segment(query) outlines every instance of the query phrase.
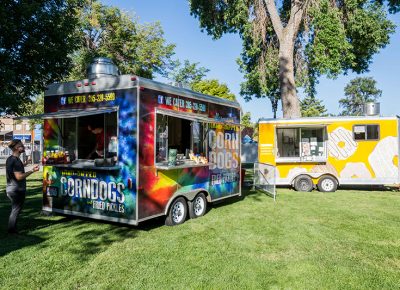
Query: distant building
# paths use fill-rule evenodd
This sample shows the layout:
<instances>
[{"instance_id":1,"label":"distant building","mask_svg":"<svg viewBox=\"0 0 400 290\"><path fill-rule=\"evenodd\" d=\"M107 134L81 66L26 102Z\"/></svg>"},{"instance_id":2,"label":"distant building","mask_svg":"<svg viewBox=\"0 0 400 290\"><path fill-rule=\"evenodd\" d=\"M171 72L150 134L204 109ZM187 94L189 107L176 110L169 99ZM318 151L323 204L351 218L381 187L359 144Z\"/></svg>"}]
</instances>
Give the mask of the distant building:
<instances>
[{"instance_id":1,"label":"distant building","mask_svg":"<svg viewBox=\"0 0 400 290\"><path fill-rule=\"evenodd\" d=\"M0 142L8 142L14 139L20 139L24 143L31 143L33 139L34 133L34 128L32 128L27 120L19 121L14 121L11 116L7 117L0 118Z\"/></svg>"}]
</instances>

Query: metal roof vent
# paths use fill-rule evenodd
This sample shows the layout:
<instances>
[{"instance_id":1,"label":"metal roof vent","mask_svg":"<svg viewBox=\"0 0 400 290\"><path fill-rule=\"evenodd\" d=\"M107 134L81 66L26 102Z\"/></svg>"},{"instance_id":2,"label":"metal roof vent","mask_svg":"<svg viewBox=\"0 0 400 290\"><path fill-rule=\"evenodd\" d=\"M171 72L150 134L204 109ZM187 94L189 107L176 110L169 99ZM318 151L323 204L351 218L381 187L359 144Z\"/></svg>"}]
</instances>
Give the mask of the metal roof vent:
<instances>
[{"instance_id":1,"label":"metal roof vent","mask_svg":"<svg viewBox=\"0 0 400 290\"><path fill-rule=\"evenodd\" d=\"M176 81L171 83L173 87L174 86L179 88L190 89L191 89L189 84L185 82L180 82Z\"/></svg>"},{"instance_id":2,"label":"metal roof vent","mask_svg":"<svg viewBox=\"0 0 400 290\"><path fill-rule=\"evenodd\" d=\"M103 57L99 57L94 59L92 63L88 66L87 71L87 77L90 79L98 78L106 76L116 76L120 75L120 72L118 68L113 62L110 58Z\"/></svg>"},{"instance_id":3,"label":"metal roof vent","mask_svg":"<svg viewBox=\"0 0 400 290\"><path fill-rule=\"evenodd\" d=\"M379 115L380 113L380 103L370 102L363 104L363 111L364 115L368 116L372 116Z\"/></svg>"}]
</instances>

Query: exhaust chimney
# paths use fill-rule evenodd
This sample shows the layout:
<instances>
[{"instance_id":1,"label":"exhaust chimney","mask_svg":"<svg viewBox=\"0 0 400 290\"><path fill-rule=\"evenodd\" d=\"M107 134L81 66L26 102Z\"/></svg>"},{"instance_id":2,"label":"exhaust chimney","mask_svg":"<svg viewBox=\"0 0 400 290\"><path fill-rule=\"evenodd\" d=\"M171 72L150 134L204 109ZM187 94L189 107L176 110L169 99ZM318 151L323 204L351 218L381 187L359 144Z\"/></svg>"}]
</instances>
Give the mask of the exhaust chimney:
<instances>
[{"instance_id":1,"label":"exhaust chimney","mask_svg":"<svg viewBox=\"0 0 400 290\"><path fill-rule=\"evenodd\" d=\"M368 102L363 105L363 111L364 115L369 116L379 115L380 113L380 103Z\"/></svg>"},{"instance_id":2,"label":"exhaust chimney","mask_svg":"<svg viewBox=\"0 0 400 290\"><path fill-rule=\"evenodd\" d=\"M94 59L92 63L88 66L87 71L87 75L88 79L92 79L97 78L108 76L116 76L120 75L120 71L110 58L103 57L99 57Z\"/></svg>"}]
</instances>

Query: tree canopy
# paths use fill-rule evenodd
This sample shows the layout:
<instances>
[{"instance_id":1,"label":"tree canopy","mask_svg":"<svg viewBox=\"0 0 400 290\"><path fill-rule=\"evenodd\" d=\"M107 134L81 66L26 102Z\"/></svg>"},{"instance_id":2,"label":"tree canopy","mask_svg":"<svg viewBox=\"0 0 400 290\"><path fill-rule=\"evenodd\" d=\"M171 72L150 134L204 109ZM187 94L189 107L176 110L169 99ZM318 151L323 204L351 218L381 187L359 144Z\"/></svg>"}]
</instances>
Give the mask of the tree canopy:
<instances>
[{"instance_id":1,"label":"tree canopy","mask_svg":"<svg viewBox=\"0 0 400 290\"><path fill-rule=\"evenodd\" d=\"M2 0L0 10L0 111L4 113L14 113L18 114L24 111L26 102L31 102L31 97L43 91L47 84L53 82L61 80L71 70L71 61L68 55L75 50L78 41L75 32L78 21L76 12L82 1L78 0L36 0L26 1Z\"/></svg>"},{"instance_id":2,"label":"tree canopy","mask_svg":"<svg viewBox=\"0 0 400 290\"><path fill-rule=\"evenodd\" d=\"M319 100L313 96L306 96L301 102L301 112L303 117L310 117L327 116L327 110L323 104L322 105L322 100Z\"/></svg>"},{"instance_id":3,"label":"tree canopy","mask_svg":"<svg viewBox=\"0 0 400 290\"><path fill-rule=\"evenodd\" d=\"M206 80L202 80L194 83L190 86L192 86L192 90L205 94L214 96L219 97L233 101L237 100L236 99L235 95L231 92L226 84L220 83L218 80L214 79Z\"/></svg>"},{"instance_id":4,"label":"tree canopy","mask_svg":"<svg viewBox=\"0 0 400 290\"><path fill-rule=\"evenodd\" d=\"M241 135L243 139L246 135L253 139L255 131L255 128L259 126L258 125L256 122L255 124L251 122L251 113L249 112L247 112L243 114L241 118L241 125L243 126L241 129Z\"/></svg>"},{"instance_id":5,"label":"tree canopy","mask_svg":"<svg viewBox=\"0 0 400 290\"><path fill-rule=\"evenodd\" d=\"M86 70L87 66L93 58L100 56L105 56L111 58L123 74L133 74L152 79L156 73L166 75L168 70L172 67L173 63L171 57L174 53L175 45L166 43L162 28L159 22L147 24L139 24L137 20L134 16L120 10L119 8L106 6L95 0L86 0L84 8L79 13L79 21L78 34L80 39L79 44L79 49L75 51L72 55L74 66L69 78L72 79L80 79L86 77Z\"/></svg>"},{"instance_id":6,"label":"tree canopy","mask_svg":"<svg viewBox=\"0 0 400 290\"><path fill-rule=\"evenodd\" d=\"M373 78L369 77L359 77L350 81L346 86L344 90L345 94L345 98L339 99L339 106L343 108L343 109L340 115L353 115L357 116L363 114L363 105L368 102L374 102L382 96L382 91L376 88L376 82Z\"/></svg>"},{"instance_id":7,"label":"tree canopy","mask_svg":"<svg viewBox=\"0 0 400 290\"><path fill-rule=\"evenodd\" d=\"M230 100L236 100L235 94L231 93L227 85L222 83L215 79L205 79L206 75L210 70L204 67L203 67L198 63L192 63L188 60L184 60L183 65L179 60L175 60L173 69L167 75L169 79L186 87L200 93L206 94L223 98Z\"/></svg>"},{"instance_id":8,"label":"tree canopy","mask_svg":"<svg viewBox=\"0 0 400 290\"><path fill-rule=\"evenodd\" d=\"M39 94L32 98L32 102L30 103L26 103L26 107L23 112L27 112L31 115L36 115L43 114L44 112L44 94L43 92ZM29 121L28 122L31 128L35 128L37 124L38 125L43 125L43 119L29 119Z\"/></svg>"},{"instance_id":9,"label":"tree canopy","mask_svg":"<svg viewBox=\"0 0 400 290\"><path fill-rule=\"evenodd\" d=\"M225 33L239 33L243 41L243 51L239 63L241 71L245 73L245 81L242 85L242 92L247 100L253 97L269 97L275 100L278 91L282 99L283 117L297 117L302 114L296 90L297 86L304 86L309 91L313 91L320 75L324 74L332 78L350 70L359 73L366 72L374 54L389 43L389 35L394 32L394 24L387 19L386 6L391 14L400 10L400 0L348 0L336 1L322 0L318 1L300 0L291 1L255 0L190 0L191 14L199 18L201 27L215 38L219 38Z\"/></svg>"},{"instance_id":10,"label":"tree canopy","mask_svg":"<svg viewBox=\"0 0 400 290\"><path fill-rule=\"evenodd\" d=\"M173 61L173 66L167 74L167 78L173 81L173 82L181 84L187 87L191 88L192 84L201 81L206 75L209 71L209 69L203 67L198 63L192 63L188 60L184 60L183 65L180 60Z\"/></svg>"},{"instance_id":11,"label":"tree canopy","mask_svg":"<svg viewBox=\"0 0 400 290\"><path fill-rule=\"evenodd\" d=\"M253 123L251 121L251 114L250 112L246 112L241 118L241 124L245 127L252 127L253 125Z\"/></svg>"}]
</instances>

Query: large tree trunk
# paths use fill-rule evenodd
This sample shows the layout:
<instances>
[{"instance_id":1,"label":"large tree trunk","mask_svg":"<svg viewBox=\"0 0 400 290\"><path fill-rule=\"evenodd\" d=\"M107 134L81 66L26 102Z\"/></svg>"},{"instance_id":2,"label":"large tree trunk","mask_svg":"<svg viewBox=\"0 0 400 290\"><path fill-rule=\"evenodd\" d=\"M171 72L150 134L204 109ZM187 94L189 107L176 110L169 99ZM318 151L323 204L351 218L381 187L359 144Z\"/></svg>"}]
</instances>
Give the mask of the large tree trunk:
<instances>
[{"instance_id":1,"label":"large tree trunk","mask_svg":"<svg viewBox=\"0 0 400 290\"><path fill-rule=\"evenodd\" d=\"M292 118L301 117L300 103L296 93L296 89L294 73L294 40L292 31L286 31L290 27L286 27L283 32L283 36L280 41L279 54L279 76L281 97L283 113L283 118Z\"/></svg>"},{"instance_id":2,"label":"large tree trunk","mask_svg":"<svg viewBox=\"0 0 400 290\"><path fill-rule=\"evenodd\" d=\"M297 97L296 90L294 72L294 46L295 38L298 32L301 23L306 2L301 0L291 0L291 6L290 19L284 28L277 9L275 4L275 0L263 0L266 6L275 32L277 34L279 41L279 74L280 88L283 112L283 118L292 118L301 117L300 103Z\"/></svg>"}]
</instances>

